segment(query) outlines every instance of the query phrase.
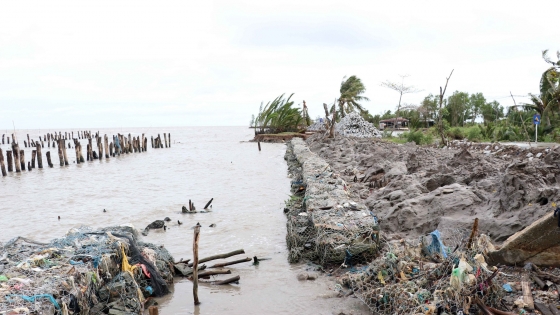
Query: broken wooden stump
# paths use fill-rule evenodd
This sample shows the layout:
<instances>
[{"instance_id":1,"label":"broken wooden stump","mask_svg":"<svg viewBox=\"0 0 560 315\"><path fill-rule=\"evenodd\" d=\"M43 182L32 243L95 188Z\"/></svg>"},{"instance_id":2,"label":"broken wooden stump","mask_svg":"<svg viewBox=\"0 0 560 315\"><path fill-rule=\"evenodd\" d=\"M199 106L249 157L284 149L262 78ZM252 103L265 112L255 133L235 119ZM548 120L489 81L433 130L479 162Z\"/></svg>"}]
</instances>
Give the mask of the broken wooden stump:
<instances>
[{"instance_id":1,"label":"broken wooden stump","mask_svg":"<svg viewBox=\"0 0 560 315\"><path fill-rule=\"evenodd\" d=\"M3 153L1 147L0 150L0 167L2 175L3 176L7 176L6 168L5 167Z\"/></svg>"},{"instance_id":2,"label":"broken wooden stump","mask_svg":"<svg viewBox=\"0 0 560 315\"><path fill-rule=\"evenodd\" d=\"M31 166L33 168L35 168L36 155L37 151L38 150L32 150Z\"/></svg>"},{"instance_id":3,"label":"broken wooden stump","mask_svg":"<svg viewBox=\"0 0 560 315\"><path fill-rule=\"evenodd\" d=\"M12 151L8 150L6 151L8 167L8 172L13 172L13 166Z\"/></svg>"},{"instance_id":4,"label":"broken wooden stump","mask_svg":"<svg viewBox=\"0 0 560 315\"><path fill-rule=\"evenodd\" d=\"M21 166L21 170L24 171L25 171L26 165L25 163L24 150L20 150L19 155L20 162Z\"/></svg>"},{"instance_id":5,"label":"broken wooden stump","mask_svg":"<svg viewBox=\"0 0 560 315\"><path fill-rule=\"evenodd\" d=\"M41 146L36 146L37 154L37 164L39 169L43 169L42 156L41 150L42 150Z\"/></svg>"},{"instance_id":6,"label":"broken wooden stump","mask_svg":"<svg viewBox=\"0 0 560 315\"><path fill-rule=\"evenodd\" d=\"M12 150L15 168L15 169L17 173L21 172L21 167L19 155L19 146L13 140L12 142Z\"/></svg>"},{"instance_id":7,"label":"broken wooden stump","mask_svg":"<svg viewBox=\"0 0 560 315\"><path fill-rule=\"evenodd\" d=\"M66 140L62 139L60 140L62 145L62 150L64 161L64 165L69 165L65 143Z\"/></svg>"},{"instance_id":8,"label":"broken wooden stump","mask_svg":"<svg viewBox=\"0 0 560 315\"><path fill-rule=\"evenodd\" d=\"M211 204L213 200L213 198L211 198L209 202L208 200L208 202L203 209L206 210Z\"/></svg>"},{"instance_id":9,"label":"broken wooden stump","mask_svg":"<svg viewBox=\"0 0 560 315\"><path fill-rule=\"evenodd\" d=\"M62 140L58 140L58 150L59 162L60 166L64 166L64 159L62 149Z\"/></svg>"},{"instance_id":10,"label":"broken wooden stump","mask_svg":"<svg viewBox=\"0 0 560 315\"><path fill-rule=\"evenodd\" d=\"M54 167L53 166L52 162L51 161L50 151L47 151L46 153L47 163L50 168Z\"/></svg>"}]
</instances>

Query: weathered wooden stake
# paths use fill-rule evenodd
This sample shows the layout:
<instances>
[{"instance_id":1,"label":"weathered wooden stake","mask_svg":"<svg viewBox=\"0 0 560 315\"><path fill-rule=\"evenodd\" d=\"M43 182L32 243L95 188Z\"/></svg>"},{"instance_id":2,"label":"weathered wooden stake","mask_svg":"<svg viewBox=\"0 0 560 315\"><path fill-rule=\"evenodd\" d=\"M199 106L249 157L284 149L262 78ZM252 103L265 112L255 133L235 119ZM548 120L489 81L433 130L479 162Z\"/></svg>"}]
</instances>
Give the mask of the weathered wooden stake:
<instances>
[{"instance_id":1,"label":"weathered wooden stake","mask_svg":"<svg viewBox=\"0 0 560 315\"><path fill-rule=\"evenodd\" d=\"M102 140L100 136L99 136L96 138L97 142L98 150L99 154L97 155L99 155L99 159L102 160L103 156L103 147Z\"/></svg>"},{"instance_id":2,"label":"weathered wooden stake","mask_svg":"<svg viewBox=\"0 0 560 315\"><path fill-rule=\"evenodd\" d=\"M105 153L105 157L107 160L110 156L108 140L108 137L105 133L104 138Z\"/></svg>"},{"instance_id":3,"label":"weathered wooden stake","mask_svg":"<svg viewBox=\"0 0 560 315\"><path fill-rule=\"evenodd\" d=\"M256 141L258 142L258 150L261 151L261 148L260 141Z\"/></svg>"},{"instance_id":4,"label":"weathered wooden stake","mask_svg":"<svg viewBox=\"0 0 560 315\"><path fill-rule=\"evenodd\" d=\"M109 147L109 155L113 157L115 156L113 150L113 142L110 142Z\"/></svg>"},{"instance_id":5,"label":"weathered wooden stake","mask_svg":"<svg viewBox=\"0 0 560 315\"><path fill-rule=\"evenodd\" d=\"M146 151L145 142L145 135L146 134L142 133L142 137L141 139L142 143L141 141L142 152L145 152Z\"/></svg>"},{"instance_id":6,"label":"weathered wooden stake","mask_svg":"<svg viewBox=\"0 0 560 315\"><path fill-rule=\"evenodd\" d=\"M21 167L19 155L19 146L12 140L12 149L14 161L15 169L17 173L21 172Z\"/></svg>"},{"instance_id":7,"label":"weathered wooden stake","mask_svg":"<svg viewBox=\"0 0 560 315\"><path fill-rule=\"evenodd\" d=\"M27 148L27 143L24 139L24 147Z\"/></svg>"},{"instance_id":8,"label":"weathered wooden stake","mask_svg":"<svg viewBox=\"0 0 560 315\"><path fill-rule=\"evenodd\" d=\"M144 138L143 144L144 148L144 152L148 151L147 150L147 138Z\"/></svg>"},{"instance_id":9,"label":"weathered wooden stake","mask_svg":"<svg viewBox=\"0 0 560 315\"><path fill-rule=\"evenodd\" d=\"M58 150L59 162L60 166L64 166L64 160L62 148L62 140L58 140Z\"/></svg>"},{"instance_id":10,"label":"weathered wooden stake","mask_svg":"<svg viewBox=\"0 0 560 315\"><path fill-rule=\"evenodd\" d=\"M168 135L169 147L171 147L171 140L170 133L168 133Z\"/></svg>"},{"instance_id":11,"label":"weathered wooden stake","mask_svg":"<svg viewBox=\"0 0 560 315\"><path fill-rule=\"evenodd\" d=\"M38 146L36 147L37 153L37 160L38 168L41 169L43 168L42 160L41 147L42 146Z\"/></svg>"},{"instance_id":12,"label":"weathered wooden stake","mask_svg":"<svg viewBox=\"0 0 560 315\"><path fill-rule=\"evenodd\" d=\"M80 157L79 148L79 144L78 140L74 138L73 141L74 141L74 145L76 158L76 164L80 164Z\"/></svg>"},{"instance_id":13,"label":"weathered wooden stake","mask_svg":"<svg viewBox=\"0 0 560 315\"><path fill-rule=\"evenodd\" d=\"M155 137L151 136L151 147L154 148L154 138Z\"/></svg>"},{"instance_id":14,"label":"weathered wooden stake","mask_svg":"<svg viewBox=\"0 0 560 315\"><path fill-rule=\"evenodd\" d=\"M28 171L32 171L31 163L32 162L28 161Z\"/></svg>"},{"instance_id":15,"label":"weathered wooden stake","mask_svg":"<svg viewBox=\"0 0 560 315\"><path fill-rule=\"evenodd\" d=\"M37 151L36 150L32 150L32 155L31 164L32 168L35 168L35 164L36 156Z\"/></svg>"},{"instance_id":16,"label":"weathered wooden stake","mask_svg":"<svg viewBox=\"0 0 560 315\"><path fill-rule=\"evenodd\" d=\"M6 168L5 167L3 153L1 147L0 150L0 167L2 174L2 176L7 176Z\"/></svg>"},{"instance_id":17,"label":"weathered wooden stake","mask_svg":"<svg viewBox=\"0 0 560 315\"><path fill-rule=\"evenodd\" d=\"M64 163L66 166L70 164L69 163L67 155L67 151L65 143L66 140L64 139L59 140L61 141L62 145L62 150L64 159Z\"/></svg>"},{"instance_id":18,"label":"weathered wooden stake","mask_svg":"<svg viewBox=\"0 0 560 315\"><path fill-rule=\"evenodd\" d=\"M200 230L200 226L198 225L197 225L194 230L193 249L193 290L194 302L195 306L200 304L198 297L198 247Z\"/></svg>"},{"instance_id":19,"label":"weathered wooden stake","mask_svg":"<svg viewBox=\"0 0 560 315\"><path fill-rule=\"evenodd\" d=\"M13 172L13 164L12 151L8 150L6 152L7 156L8 170L8 172Z\"/></svg>"},{"instance_id":20,"label":"weathered wooden stake","mask_svg":"<svg viewBox=\"0 0 560 315\"><path fill-rule=\"evenodd\" d=\"M30 143L30 138L28 133L27 136L27 143Z\"/></svg>"},{"instance_id":21,"label":"weathered wooden stake","mask_svg":"<svg viewBox=\"0 0 560 315\"><path fill-rule=\"evenodd\" d=\"M24 172L26 167L24 155L24 150L20 150L20 155L19 153L21 168L22 172L23 170Z\"/></svg>"},{"instance_id":22,"label":"weathered wooden stake","mask_svg":"<svg viewBox=\"0 0 560 315\"><path fill-rule=\"evenodd\" d=\"M88 148L89 160L92 161L93 161L93 156L92 152L93 152L92 142L92 138L90 138L92 137L88 138L88 143L89 147Z\"/></svg>"},{"instance_id":23,"label":"weathered wooden stake","mask_svg":"<svg viewBox=\"0 0 560 315\"><path fill-rule=\"evenodd\" d=\"M169 147L168 146L167 138L167 134L166 133L162 134L164 135L165 148Z\"/></svg>"},{"instance_id":24,"label":"weathered wooden stake","mask_svg":"<svg viewBox=\"0 0 560 315\"><path fill-rule=\"evenodd\" d=\"M50 151L47 151L46 154L47 162L49 167L52 168L53 166L52 162L51 161Z\"/></svg>"}]
</instances>

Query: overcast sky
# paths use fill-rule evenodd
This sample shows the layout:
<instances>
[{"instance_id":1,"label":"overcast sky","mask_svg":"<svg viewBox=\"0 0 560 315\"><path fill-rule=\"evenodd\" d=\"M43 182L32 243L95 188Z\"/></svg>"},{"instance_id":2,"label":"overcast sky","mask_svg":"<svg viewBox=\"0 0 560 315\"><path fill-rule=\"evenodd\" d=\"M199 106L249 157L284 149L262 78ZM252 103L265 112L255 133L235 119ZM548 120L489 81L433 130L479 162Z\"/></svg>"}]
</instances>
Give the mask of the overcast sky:
<instances>
[{"instance_id":1,"label":"overcast sky","mask_svg":"<svg viewBox=\"0 0 560 315\"><path fill-rule=\"evenodd\" d=\"M559 2L437 1L241 1L88 1L36 1L3 1L0 5L0 128L11 128L13 120L17 128L36 128L219 125L248 125L252 114L257 112L259 105L283 93L295 93L296 105L306 100L312 117L322 114L322 103L332 103L337 96L343 76L357 75L365 83L370 101L363 104L373 114L396 109L398 94L379 85L384 80L398 81L400 74L410 75L405 82L424 91L405 96L403 102L417 104L429 93L436 94L451 70L455 69L447 91L482 92L488 100L496 100L506 106L511 105L510 91L516 96L538 91L540 75L548 67L541 57L542 49L550 49L555 60L555 51L560 48L560 29L554 21Z\"/></svg>"}]
</instances>

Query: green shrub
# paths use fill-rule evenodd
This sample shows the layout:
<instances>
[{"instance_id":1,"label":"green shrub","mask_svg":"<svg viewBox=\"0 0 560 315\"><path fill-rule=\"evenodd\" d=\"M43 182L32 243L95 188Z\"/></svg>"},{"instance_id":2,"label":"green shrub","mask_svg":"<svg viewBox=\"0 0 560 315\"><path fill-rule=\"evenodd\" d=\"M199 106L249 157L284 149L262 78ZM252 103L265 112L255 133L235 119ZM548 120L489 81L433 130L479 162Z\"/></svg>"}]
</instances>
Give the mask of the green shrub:
<instances>
[{"instance_id":1,"label":"green shrub","mask_svg":"<svg viewBox=\"0 0 560 315\"><path fill-rule=\"evenodd\" d=\"M458 127L456 127L449 129L447 132L447 136L453 139L460 140L464 139L465 138L465 134L464 134L462 129Z\"/></svg>"},{"instance_id":2,"label":"green shrub","mask_svg":"<svg viewBox=\"0 0 560 315\"><path fill-rule=\"evenodd\" d=\"M482 140L482 134L480 130L477 126L475 126L468 128L466 131L466 136L469 141L478 141Z\"/></svg>"},{"instance_id":3,"label":"green shrub","mask_svg":"<svg viewBox=\"0 0 560 315\"><path fill-rule=\"evenodd\" d=\"M418 130L411 130L410 132L406 132L400 135L401 138L406 139L406 142L414 142L418 145L426 144L430 144L433 143L433 136L429 134L424 134L422 131Z\"/></svg>"}]
</instances>

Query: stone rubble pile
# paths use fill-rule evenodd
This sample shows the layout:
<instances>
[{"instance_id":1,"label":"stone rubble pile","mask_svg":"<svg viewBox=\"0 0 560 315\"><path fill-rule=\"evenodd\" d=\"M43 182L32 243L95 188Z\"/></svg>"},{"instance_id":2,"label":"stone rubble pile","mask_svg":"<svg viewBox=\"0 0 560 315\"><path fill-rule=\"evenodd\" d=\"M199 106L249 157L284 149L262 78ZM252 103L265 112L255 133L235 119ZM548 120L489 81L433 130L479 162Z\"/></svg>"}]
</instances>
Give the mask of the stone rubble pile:
<instances>
[{"instance_id":1,"label":"stone rubble pile","mask_svg":"<svg viewBox=\"0 0 560 315\"><path fill-rule=\"evenodd\" d=\"M326 130L326 125L324 119L320 118L322 119L317 119L313 124L307 127L307 131L322 131Z\"/></svg>"},{"instance_id":2,"label":"stone rubble pile","mask_svg":"<svg viewBox=\"0 0 560 315\"><path fill-rule=\"evenodd\" d=\"M359 114L354 112L349 114L340 120L335 126L335 131L340 135L348 137L365 138L381 138L381 134L377 128L372 124L363 119Z\"/></svg>"}]
</instances>

